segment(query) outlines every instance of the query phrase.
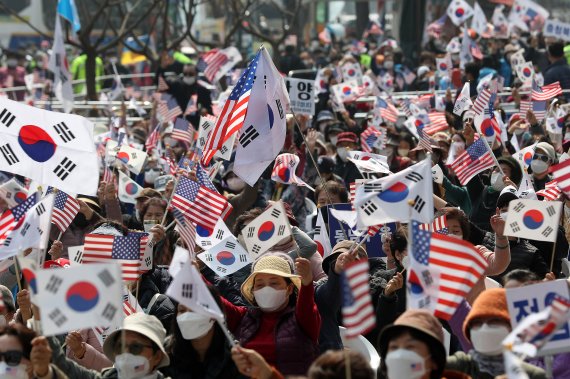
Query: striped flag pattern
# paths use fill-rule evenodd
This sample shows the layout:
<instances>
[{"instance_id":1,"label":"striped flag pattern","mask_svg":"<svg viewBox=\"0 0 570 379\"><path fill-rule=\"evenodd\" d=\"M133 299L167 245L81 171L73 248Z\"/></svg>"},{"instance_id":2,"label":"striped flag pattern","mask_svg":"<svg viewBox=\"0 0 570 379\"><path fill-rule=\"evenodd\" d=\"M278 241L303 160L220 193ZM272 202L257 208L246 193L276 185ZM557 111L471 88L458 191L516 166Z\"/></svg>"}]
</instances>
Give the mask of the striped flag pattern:
<instances>
[{"instance_id":1,"label":"striped flag pattern","mask_svg":"<svg viewBox=\"0 0 570 379\"><path fill-rule=\"evenodd\" d=\"M161 116L164 121L170 121L179 116L182 115L182 111L174 97L170 95L167 95L162 98L157 108L157 113Z\"/></svg>"},{"instance_id":2,"label":"striped flag pattern","mask_svg":"<svg viewBox=\"0 0 570 379\"><path fill-rule=\"evenodd\" d=\"M143 238L147 233L130 233L126 236L119 236L99 234L87 234L85 237L83 259L82 263L86 264L93 263L100 263L117 262L121 267L123 281L133 281L138 279L141 257L143 258L147 240Z\"/></svg>"},{"instance_id":3,"label":"striped flag pattern","mask_svg":"<svg viewBox=\"0 0 570 379\"><path fill-rule=\"evenodd\" d=\"M209 135L204 148L203 164L207 166L215 154L231 136L239 130L243 125L247 113L250 96L258 63L262 53L260 49L240 78L224 105L211 134Z\"/></svg>"},{"instance_id":4,"label":"striped flag pattern","mask_svg":"<svg viewBox=\"0 0 570 379\"><path fill-rule=\"evenodd\" d=\"M477 114L483 114L484 109L488 106L492 93L491 92L487 87L480 92L475 101L473 105L473 111Z\"/></svg>"},{"instance_id":5,"label":"striped flag pattern","mask_svg":"<svg viewBox=\"0 0 570 379\"><path fill-rule=\"evenodd\" d=\"M146 142L145 140L145 145L146 151L150 153L153 149L155 149L160 139L160 125L157 125L155 128L147 138Z\"/></svg>"},{"instance_id":6,"label":"striped flag pattern","mask_svg":"<svg viewBox=\"0 0 570 379\"><path fill-rule=\"evenodd\" d=\"M408 283L412 286L417 285L421 286L421 282L418 276L421 270L429 270L433 272L439 272L439 282L434 316L448 321L453 315L459 305L482 276L489 264L472 244L466 241L442 234L421 230L418 222L412 221L413 238L411 266L408 271Z\"/></svg>"},{"instance_id":7,"label":"striped flag pattern","mask_svg":"<svg viewBox=\"0 0 570 379\"><path fill-rule=\"evenodd\" d=\"M532 101L545 101L562 94L562 89L558 80L557 82L546 85L541 88L532 88Z\"/></svg>"},{"instance_id":8,"label":"striped flag pattern","mask_svg":"<svg viewBox=\"0 0 570 379\"><path fill-rule=\"evenodd\" d=\"M437 217L432 223L428 223L420 224L419 227L421 230L425 230L434 232L442 234L449 234L446 216L444 215Z\"/></svg>"},{"instance_id":9,"label":"striped flag pattern","mask_svg":"<svg viewBox=\"0 0 570 379\"><path fill-rule=\"evenodd\" d=\"M79 211L80 206L77 200L71 196L62 191L57 191L55 195L54 201L54 205L52 213L52 223L55 224L62 233L65 232ZM47 192L48 194L52 192L50 187Z\"/></svg>"},{"instance_id":10,"label":"striped flag pattern","mask_svg":"<svg viewBox=\"0 0 570 379\"><path fill-rule=\"evenodd\" d=\"M570 159L551 167L551 172L556 181L559 188L568 196L570 196Z\"/></svg>"},{"instance_id":11,"label":"striped flag pattern","mask_svg":"<svg viewBox=\"0 0 570 379\"><path fill-rule=\"evenodd\" d=\"M532 109L532 101L528 101L522 100L520 102L519 110L519 114L522 118L526 118L527 111Z\"/></svg>"},{"instance_id":12,"label":"striped flag pattern","mask_svg":"<svg viewBox=\"0 0 570 379\"><path fill-rule=\"evenodd\" d=\"M378 147L379 149L383 148L383 144L385 144L386 134L387 133L383 133L372 126L368 126L360 135L360 139L362 151L370 153L374 147Z\"/></svg>"},{"instance_id":13,"label":"striped flag pattern","mask_svg":"<svg viewBox=\"0 0 570 379\"><path fill-rule=\"evenodd\" d=\"M369 266L367 260L360 260L347 265L342 275L343 301L342 309L343 323L346 330L345 337L349 339L365 334L374 328L376 323L376 319L372 302L368 280L369 274Z\"/></svg>"},{"instance_id":14,"label":"striped flag pattern","mask_svg":"<svg viewBox=\"0 0 570 379\"><path fill-rule=\"evenodd\" d=\"M5 210L0 217L0 244L7 239L9 234L17 227L20 222L23 222L26 212L33 207L37 203L38 199L38 193L35 193L30 196L22 203L10 209Z\"/></svg>"},{"instance_id":15,"label":"striped flag pattern","mask_svg":"<svg viewBox=\"0 0 570 379\"><path fill-rule=\"evenodd\" d=\"M223 213L227 208L228 203L225 197L214 191L182 175L178 180L176 190L171 199L171 207L178 209L184 216L188 217L191 221L208 229L213 230L218 219L221 218Z\"/></svg>"},{"instance_id":16,"label":"striped flag pattern","mask_svg":"<svg viewBox=\"0 0 570 379\"><path fill-rule=\"evenodd\" d=\"M477 140L455 159L451 166L460 182L463 185L467 184L474 176L483 171L494 166L495 163L491 152L488 148L484 140L481 138Z\"/></svg>"},{"instance_id":17,"label":"striped flag pattern","mask_svg":"<svg viewBox=\"0 0 570 379\"><path fill-rule=\"evenodd\" d=\"M548 182L545 184L545 188L536 192L537 197L538 196L543 196L545 200L550 201L554 201L558 200L559 196L562 192L558 187L557 181L553 179L553 181Z\"/></svg>"},{"instance_id":18,"label":"striped flag pattern","mask_svg":"<svg viewBox=\"0 0 570 379\"><path fill-rule=\"evenodd\" d=\"M196 240L196 229L194 224L188 219L177 209L173 207L172 212L178 228L178 231L187 248L193 256L195 250Z\"/></svg>"},{"instance_id":19,"label":"striped flag pattern","mask_svg":"<svg viewBox=\"0 0 570 379\"><path fill-rule=\"evenodd\" d=\"M218 72L223 65L227 63L228 57L222 52L218 49L214 49L207 52L202 55L200 65L208 81L213 82L217 72Z\"/></svg>"},{"instance_id":20,"label":"striped flag pattern","mask_svg":"<svg viewBox=\"0 0 570 379\"><path fill-rule=\"evenodd\" d=\"M168 91L169 87L165 80L162 76L159 76L158 80L157 91L160 92Z\"/></svg>"},{"instance_id":21,"label":"striped flag pattern","mask_svg":"<svg viewBox=\"0 0 570 379\"><path fill-rule=\"evenodd\" d=\"M377 97L376 107L380 109L380 114L382 118L393 123L397 122L399 114L398 109L393 105L391 101L382 99L383 98Z\"/></svg>"},{"instance_id":22,"label":"striped flag pattern","mask_svg":"<svg viewBox=\"0 0 570 379\"><path fill-rule=\"evenodd\" d=\"M424 132L429 135L432 135L440 131L448 130L449 126L447 122L445 112L429 112L428 115L430 121L429 125L424 127Z\"/></svg>"},{"instance_id":23,"label":"striped flag pattern","mask_svg":"<svg viewBox=\"0 0 570 379\"><path fill-rule=\"evenodd\" d=\"M183 141L191 145L193 141L193 131L190 124L187 120L183 118L177 117L174 124L172 131L171 137L178 140Z\"/></svg>"}]
</instances>

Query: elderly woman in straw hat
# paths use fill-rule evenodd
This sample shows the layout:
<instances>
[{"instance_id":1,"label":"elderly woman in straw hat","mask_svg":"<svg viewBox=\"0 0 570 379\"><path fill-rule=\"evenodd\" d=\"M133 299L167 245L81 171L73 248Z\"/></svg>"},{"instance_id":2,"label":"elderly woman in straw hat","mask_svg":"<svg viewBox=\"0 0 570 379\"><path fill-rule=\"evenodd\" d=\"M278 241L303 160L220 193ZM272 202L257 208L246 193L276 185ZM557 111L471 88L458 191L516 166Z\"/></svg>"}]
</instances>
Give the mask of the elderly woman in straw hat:
<instances>
[{"instance_id":1,"label":"elderly woman in straw hat","mask_svg":"<svg viewBox=\"0 0 570 379\"><path fill-rule=\"evenodd\" d=\"M255 307L244 307L236 306L224 299L229 329L236 335L241 346L256 350L273 366L286 375L304 375L317 355L320 318L314 299L313 279L309 259L297 258L295 262L295 270L299 275L293 274L293 263L287 255L277 253L273 255L265 255L255 262L250 275L241 286L242 295Z\"/></svg>"}]
</instances>

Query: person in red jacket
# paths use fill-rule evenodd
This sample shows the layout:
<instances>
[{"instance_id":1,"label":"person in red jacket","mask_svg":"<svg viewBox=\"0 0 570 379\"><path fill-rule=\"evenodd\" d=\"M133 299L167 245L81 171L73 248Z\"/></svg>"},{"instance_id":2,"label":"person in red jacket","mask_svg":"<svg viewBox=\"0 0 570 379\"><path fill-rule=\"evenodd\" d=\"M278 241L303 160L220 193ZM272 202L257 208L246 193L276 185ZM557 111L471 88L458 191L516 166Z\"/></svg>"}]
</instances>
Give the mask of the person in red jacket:
<instances>
[{"instance_id":1,"label":"person in red jacket","mask_svg":"<svg viewBox=\"0 0 570 379\"><path fill-rule=\"evenodd\" d=\"M292 263L287 255L278 253L274 255L265 255L255 262L250 275L241 286L242 295L255 307L236 306L224 299L229 329L235 334L241 346L255 350L271 365L285 375L304 375L318 354L318 339L321 321L314 299L313 279L309 259L297 258L295 262L295 270L299 275L292 274Z\"/></svg>"}]
</instances>

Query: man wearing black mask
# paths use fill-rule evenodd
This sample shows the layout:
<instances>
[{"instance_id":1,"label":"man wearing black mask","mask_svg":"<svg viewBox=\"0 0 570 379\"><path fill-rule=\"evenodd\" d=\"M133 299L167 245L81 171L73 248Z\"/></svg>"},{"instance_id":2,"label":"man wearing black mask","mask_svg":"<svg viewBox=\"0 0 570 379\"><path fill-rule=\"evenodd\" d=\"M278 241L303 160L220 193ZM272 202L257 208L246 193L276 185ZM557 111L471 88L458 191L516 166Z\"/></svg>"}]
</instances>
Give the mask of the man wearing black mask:
<instances>
[{"instance_id":1,"label":"man wearing black mask","mask_svg":"<svg viewBox=\"0 0 570 379\"><path fill-rule=\"evenodd\" d=\"M187 107L195 94L195 98L197 111L190 114L187 118L193 125L198 126L200 115L204 113L213 114L210 90L204 87L197 82L197 71L195 65L185 65L183 69L183 75L175 80L166 80L169 87L168 91L176 100L181 109L185 111Z\"/></svg>"}]
</instances>

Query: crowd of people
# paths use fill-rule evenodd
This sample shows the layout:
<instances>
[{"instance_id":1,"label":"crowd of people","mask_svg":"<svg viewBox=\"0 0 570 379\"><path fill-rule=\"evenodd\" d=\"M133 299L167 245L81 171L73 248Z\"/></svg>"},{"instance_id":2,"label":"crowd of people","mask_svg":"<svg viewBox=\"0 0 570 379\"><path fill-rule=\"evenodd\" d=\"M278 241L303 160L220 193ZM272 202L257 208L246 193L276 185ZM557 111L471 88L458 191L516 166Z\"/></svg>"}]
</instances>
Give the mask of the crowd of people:
<instances>
[{"instance_id":1,"label":"crowd of people","mask_svg":"<svg viewBox=\"0 0 570 379\"><path fill-rule=\"evenodd\" d=\"M208 84L194 55L182 63L172 52L164 52L156 71L157 95L152 110L139 121L126 122L137 110L124 107L116 112L117 123L96 126L95 134L106 135L122 127L127 143L150 154L140 174L132 174L119 162L113 164L114 173L122 172L144 187L132 204L119 200L115 178L107 176L102 162L97 196L78 195L79 211L64 233L52 228L43 270L66 269L71 263L68 248L84 244L85 235L94 232L126 235L131 230L148 231L154 242L152 268L127 284L140 310L125 317L122 327L101 339L91 327L47 338L34 327L44 314L34 304L29 281L13 263L4 265L0 280L3 305L0 310L0 378L259 378L306 377L313 379L338 378L494 378L507 376L502 343L512 329L506 289L566 278L570 231L570 198L559 189L552 198L544 192L553 188L550 168L568 157L566 90L570 90L570 57L565 57L565 44L536 32L512 34L508 40L470 33L480 51L466 64L460 56L460 43L431 36L416 62L405 56L395 40L385 36L372 35L358 41L332 40L307 50L285 45L275 65L286 76L302 69L315 74L315 114L287 117L287 134L282 151L300 158L295 175L314 188L272 181L272 164L252 187L234 172L233 157L211 170L211 181L233 208L224 224L242 245L246 227L274 203L282 200L293 233L232 275L220 276L195 256L206 249L199 245L189 247L176 228L168 227L176 217L169 205L179 175L197 179L194 173L172 167L172 163L197 153L193 145L172 135L172 120L158 121L160 94L171 94L182 111L194 106L182 116L193 126L195 139L202 116L219 114L222 104L217 103L218 88ZM328 225L327 206L352 203L351 184L398 173L429 157L443 175L433 183L434 217L446 216L447 234L475 245L488 265L482 277L463 300L450 320L437 319L430 310L408 308L409 231L407 223L398 222L391 233L381 232L381 244L371 247L340 237L328 255L320 252L314 239L316 222L321 216ZM454 112L455 102L467 82L472 102L494 79L506 88L491 100L503 129L490 145L497 164L462 185L450 164L481 137L470 109ZM360 351L348 350L342 330L343 284L345 268L361 259L368 260L370 293L376 325L363 336L381 358L377 368ZM178 246L187 249L226 321L225 326L165 295L173 279L168 271ZM505 235L505 220L511 201L526 198L564 203L555 243ZM558 82L564 92L549 100L541 116L536 108L519 110L531 97L531 87L520 79L511 58L521 50L543 86ZM566 352L555 354L549 367L546 358L529 358L519 366L529 378L570 378L570 354ZM342 66L355 64L374 84L354 98L339 98L332 87L343 82ZM411 104L429 113L442 112L445 122L421 143L415 130L406 125ZM356 150L375 153L385 157L389 174L362 172L348 155ZM10 58L0 73L0 81L6 88L19 83L27 70ZM454 66L443 76L437 62L447 55ZM534 145L531 162L520 161L518 151ZM16 173L2 173L3 183L14 177L25 187L30 181ZM391 105L397 114L376 116L380 103ZM38 64L27 71L44 73L46 61L38 53ZM81 56L71 63L79 78L83 74ZM151 150L148 142L155 129L160 131L159 140ZM0 190L0 210L9 211L9 201ZM104 161L107 138L96 138ZM365 135L374 128L379 142L370 144ZM547 126L547 118L554 118L560 127L557 133ZM224 86L234 83L239 74L224 77ZM229 344L225 328L230 331L237 344ZM14 98L24 102L24 91Z\"/></svg>"}]
</instances>

